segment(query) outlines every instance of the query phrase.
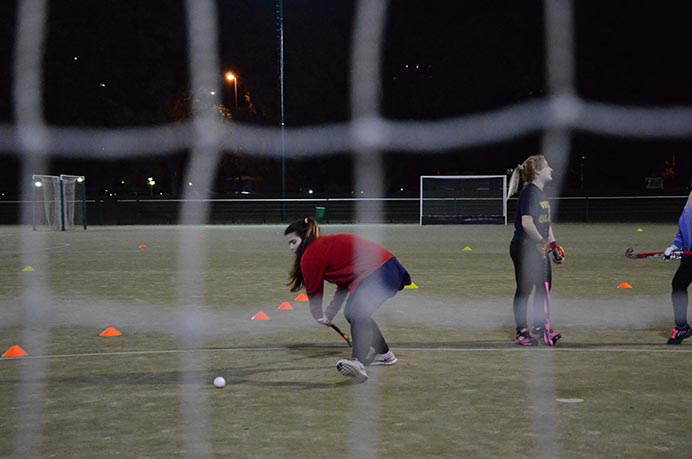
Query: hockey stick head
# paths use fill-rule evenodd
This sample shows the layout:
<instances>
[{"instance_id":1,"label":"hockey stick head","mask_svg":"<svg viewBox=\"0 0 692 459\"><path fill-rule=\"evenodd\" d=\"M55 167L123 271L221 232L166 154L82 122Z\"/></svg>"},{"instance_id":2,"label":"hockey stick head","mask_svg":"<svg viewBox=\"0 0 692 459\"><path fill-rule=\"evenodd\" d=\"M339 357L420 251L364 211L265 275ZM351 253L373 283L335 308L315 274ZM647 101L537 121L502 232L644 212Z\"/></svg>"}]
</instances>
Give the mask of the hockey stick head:
<instances>
[{"instance_id":1,"label":"hockey stick head","mask_svg":"<svg viewBox=\"0 0 692 459\"><path fill-rule=\"evenodd\" d=\"M664 252L643 252L635 253L632 248L628 248L625 253L625 256L629 259L655 258L664 258Z\"/></svg>"},{"instance_id":2,"label":"hockey stick head","mask_svg":"<svg viewBox=\"0 0 692 459\"><path fill-rule=\"evenodd\" d=\"M339 327L334 324L331 324L330 327L336 331L344 340L348 343L349 347L352 347L352 343L349 336L347 334L343 333Z\"/></svg>"},{"instance_id":3,"label":"hockey stick head","mask_svg":"<svg viewBox=\"0 0 692 459\"><path fill-rule=\"evenodd\" d=\"M628 248L625 253L625 256L630 259L657 258L667 260L679 260L684 257L688 257L692 256L692 252L677 250L672 251L669 256L665 256L665 252L660 251L654 252L643 252L635 253L632 248Z\"/></svg>"}]
</instances>

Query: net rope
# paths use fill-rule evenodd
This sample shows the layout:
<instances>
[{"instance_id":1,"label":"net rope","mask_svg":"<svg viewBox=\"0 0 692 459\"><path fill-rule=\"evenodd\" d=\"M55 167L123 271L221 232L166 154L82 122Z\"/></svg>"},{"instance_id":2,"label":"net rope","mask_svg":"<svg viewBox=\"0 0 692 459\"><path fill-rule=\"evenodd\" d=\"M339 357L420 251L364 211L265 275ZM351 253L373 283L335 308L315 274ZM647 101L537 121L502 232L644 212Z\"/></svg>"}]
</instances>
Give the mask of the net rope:
<instances>
[{"instance_id":1,"label":"net rope","mask_svg":"<svg viewBox=\"0 0 692 459\"><path fill-rule=\"evenodd\" d=\"M20 160L22 201L31 202L30 179L34 172L42 170L53 154L63 158L123 160L190 149L192 156L184 180L199 183L212 181L220 154L224 149L276 158L305 158L345 151L356 151L355 172L359 186L383 193L381 152L391 150L420 154L500 142L537 132L543 132L542 151L555 163L566 167L571 130L611 136L647 139L670 139L692 137L692 106L639 107L605 104L580 98L575 92L574 21L572 0L544 0L548 91L545 97L486 112L432 121L395 121L384 118L380 111L382 46L389 2L380 0L358 0L356 9L350 70L352 111L349 122L299 128L261 127L241 123L221 124L198 110L189 121L146 127L105 129L49 126L42 117L43 60L49 3L45 0L25 0L18 2L15 40L12 99L16 122L0 125L0 150L16 152ZM177 297L176 336L187 347L201 346L214 321L204 302L203 274L207 253L188 243L193 226L206 224L210 208L183 203L180 221L184 228L180 235L177 268ZM220 72L216 4L211 0L186 0L188 49L192 88L216 88ZM46 405L47 362L43 358L21 361L18 387L19 423L27 428L17 430L14 454L18 457L39 457ZM182 392L180 398L181 416L185 423L183 443L186 457L212 457L213 453L210 431L208 394L195 390L187 378L208 365L204 356L182 353L179 362ZM46 355L50 340L52 295L46 278L37 277L24 283L22 294L21 340L37 355ZM542 353L529 363L543 386L533 385L529 397L542 416L534 416L535 447L547 456L561 455L555 440L556 420L553 360ZM352 422L351 457L377 457L377 429L379 384L369 384L366 388L358 387L353 399L361 410L370 410L367 423ZM19 240L24 265L30 261L38 269L47 267L46 238L26 235ZM375 227L362 230L366 238L381 240L380 230ZM20 218L24 225L31 221L30 206L23 205ZM141 313L155 315L156 305L139 306ZM107 302L87 305L96 311L108 309ZM87 315L74 318L87 324L94 318ZM89 146L97 143L104 148L96 151Z\"/></svg>"}]
</instances>

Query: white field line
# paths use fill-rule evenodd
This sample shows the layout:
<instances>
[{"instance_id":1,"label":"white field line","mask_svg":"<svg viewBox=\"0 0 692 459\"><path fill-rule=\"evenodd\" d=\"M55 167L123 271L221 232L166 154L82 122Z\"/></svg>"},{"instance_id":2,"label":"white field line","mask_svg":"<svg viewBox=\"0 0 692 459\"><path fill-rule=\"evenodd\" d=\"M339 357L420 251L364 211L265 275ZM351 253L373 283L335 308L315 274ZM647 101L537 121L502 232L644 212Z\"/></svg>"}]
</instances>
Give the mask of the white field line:
<instances>
[{"instance_id":1,"label":"white field line","mask_svg":"<svg viewBox=\"0 0 692 459\"><path fill-rule=\"evenodd\" d=\"M289 352L299 350L307 350L324 348L329 350L338 346L325 346L321 347L283 347L239 348L183 349L172 350L126 351L95 353L67 354L61 354L41 356L27 356L19 358L0 358L0 362L6 362L24 359L51 359L93 357L108 357L142 355L157 355L191 353L240 352ZM683 349L671 346L660 349L642 348L612 348L608 347L583 349L579 348L540 348L536 349L512 348L503 349L471 348L435 348L410 348L404 347L398 348L398 352L448 352L471 353L484 352L488 353L501 352L546 352L569 353L595 353L599 352L610 353L664 353L668 352L685 353L692 353L692 349Z\"/></svg>"}]
</instances>

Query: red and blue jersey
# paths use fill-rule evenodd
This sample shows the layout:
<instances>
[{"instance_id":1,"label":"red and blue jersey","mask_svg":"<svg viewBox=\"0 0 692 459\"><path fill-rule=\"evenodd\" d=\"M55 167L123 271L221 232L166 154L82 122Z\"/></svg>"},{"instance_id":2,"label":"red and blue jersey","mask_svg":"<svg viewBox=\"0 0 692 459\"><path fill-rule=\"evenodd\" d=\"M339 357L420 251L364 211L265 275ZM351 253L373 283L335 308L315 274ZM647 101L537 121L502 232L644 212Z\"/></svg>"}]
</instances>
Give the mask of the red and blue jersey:
<instances>
[{"instance_id":1,"label":"red and blue jersey","mask_svg":"<svg viewBox=\"0 0 692 459\"><path fill-rule=\"evenodd\" d=\"M309 297L322 295L325 281L336 285L340 288L353 292L360 282L390 260L394 255L376 243L351 234L338 234L321 236L310 243L303 254L300 264L306 291Z\"/></svg>"}]
</instances>

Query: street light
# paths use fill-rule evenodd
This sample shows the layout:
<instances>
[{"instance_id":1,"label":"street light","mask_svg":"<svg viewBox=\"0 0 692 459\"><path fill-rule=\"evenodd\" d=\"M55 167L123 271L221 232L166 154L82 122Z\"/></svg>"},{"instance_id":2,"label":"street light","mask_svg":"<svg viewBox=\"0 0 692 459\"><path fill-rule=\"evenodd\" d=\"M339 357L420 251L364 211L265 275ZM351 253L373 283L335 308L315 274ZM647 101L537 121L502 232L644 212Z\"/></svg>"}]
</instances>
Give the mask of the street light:
<instances>
[{"instance_id":1,"label":"street light","mask_svg":"<svg viewBox=\"0 0 692 459\"><path fill-rule=\"evenodd\" d=\"M147 183L150 187L150 196L153 196L153 188L156 182L155 181L153 178L154 177L148 177L147 182Z\"/></svg>"},{"instance_id":2,"label":"street light","mask_svg":"<svg viewBox=\"0 0 692 459\"><path fill-rule=\"evenodd\" d=\"M229 71L228 70L225 74L225 78L228 83L233 82L234 87L235 105L236 110L238 107L237 86L237 77L233 72Z\"/></svg>"}]
</instances>

